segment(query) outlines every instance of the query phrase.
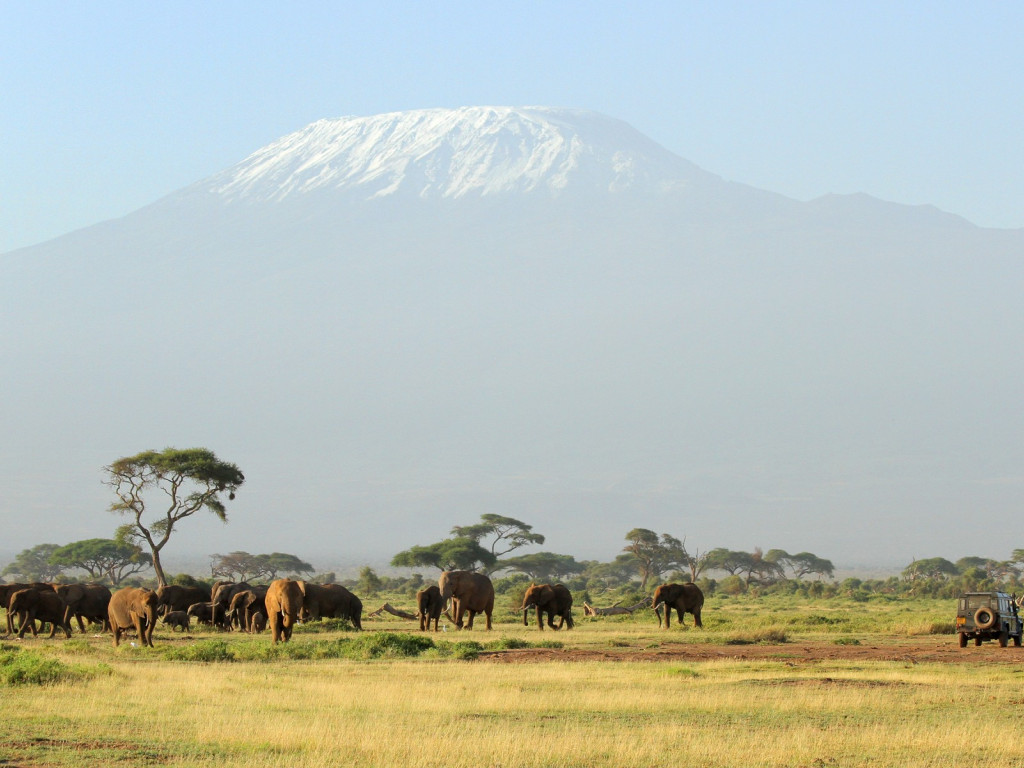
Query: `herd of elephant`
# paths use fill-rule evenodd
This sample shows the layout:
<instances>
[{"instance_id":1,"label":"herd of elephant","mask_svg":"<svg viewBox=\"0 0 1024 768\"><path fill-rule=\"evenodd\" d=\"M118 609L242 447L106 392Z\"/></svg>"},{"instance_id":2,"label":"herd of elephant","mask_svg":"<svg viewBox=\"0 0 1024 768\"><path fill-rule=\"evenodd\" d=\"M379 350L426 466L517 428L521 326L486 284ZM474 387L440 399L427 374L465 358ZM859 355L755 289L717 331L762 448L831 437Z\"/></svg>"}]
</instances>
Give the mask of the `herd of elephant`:
<instances>
[{"instance_id":1,"label":"herd of elephant","mask_svg":"<svg viewBox=\"0 0 1024 768\"><path fill-rule=\"evenodd\" d=\"M297 622L325 618L342 618L361 631L362 601L343 586L279 578L267 585L217 581L212 587L168 585L154 590L128 586L114 593L100 584L0 584L0 601L7 609L7 635L15 633L14 621L17 617L19 638L29 629L37 636L36 622L50 624L50 639L60 629L70 638L74 619L84 634L86 622L95 623L112 633L115 647L126 633L133 630L142 644L150 646L158 618L171 629L190 630L192 620L215 627L259 633L269 626L273 642L288 641ZM437 630L441 615L446 615L458 629L472 629L475 615L483 613L490 631L496 591L488 575L458 570L443 572L437 583L417 592L417 613L422 631ZM543 631L545 618L550 629L574 628L571 612L573 598L568 588L560 584L532 584L526 591L521 609L526 626L530 609L535 610L538 627ZM662 627L662 607L665 611L663 625L668 629L674 609L682 625L684 613L691 613L700 628L704 595L695 584L661 584L654 592L652 604Z\"/></svg>"}]
</instances>

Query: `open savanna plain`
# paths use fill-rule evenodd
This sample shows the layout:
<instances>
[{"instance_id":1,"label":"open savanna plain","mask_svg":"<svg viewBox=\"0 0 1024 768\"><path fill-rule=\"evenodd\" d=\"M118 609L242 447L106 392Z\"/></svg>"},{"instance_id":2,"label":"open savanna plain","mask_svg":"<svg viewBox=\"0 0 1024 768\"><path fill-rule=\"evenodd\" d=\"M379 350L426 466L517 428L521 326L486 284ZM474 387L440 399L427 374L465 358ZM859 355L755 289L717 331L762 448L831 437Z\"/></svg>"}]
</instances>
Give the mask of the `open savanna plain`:
<instances>
[{"instance_id":1,"label":"open savanna plain","mask_svg":"<svg viewBox=\"0 0 1024 768\"><path fill-rule=\"evenodd\" d=\"M988 644L959 649L953 630L954 602L946 600L843 601L745 597L708 600L703 627L659 629L649 608L625 617L587 618L577 611L575 630L556 632L523 626L521 616L501 605L493 629L422 634L411 620L365 616L362 634L332 623L301 626L288 643L273 647L269 637L196 629L187 635L158 628L152 650L125 643L115 650L109 635L77 634L72 640L6 639L0 646L0 765L337 766L713 766L947 766L961 762L1024 766L1024 745L1019 735L1024 694L1024 649ZM403 608L399 595L387 601Z\"/></svg>"}]
</instances>

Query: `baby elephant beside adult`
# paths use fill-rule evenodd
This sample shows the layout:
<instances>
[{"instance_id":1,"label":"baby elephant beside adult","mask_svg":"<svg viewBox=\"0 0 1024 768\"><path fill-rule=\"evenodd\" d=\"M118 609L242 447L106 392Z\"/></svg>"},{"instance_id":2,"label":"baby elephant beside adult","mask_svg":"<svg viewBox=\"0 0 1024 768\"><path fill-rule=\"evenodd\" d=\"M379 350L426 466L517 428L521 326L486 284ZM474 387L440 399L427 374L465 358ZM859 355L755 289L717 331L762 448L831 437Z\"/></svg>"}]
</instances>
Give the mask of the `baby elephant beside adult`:
<instances>
[{"instance_id":1,"label":"baby elephant beside adult","mask_svg":"<svg viewBox=\"0 0 1024 768\"><path fill-rule=\"evenodd\" d=\"M532 606L536 611L538 629L543 630L543 616L546 612L548 625L552 630L557 630L564 626L569 629L573 628L574 624L571 613L573 599L569 590L562 584L546 584L538 585L532 583L525 593L522 607L524 627L528 625L528 611ZM557 627L554 622L556 615L560 620Z\"/></svg>"},{"instance_id":2,"label":"baby elephant beside adult","mask_svg":"<svg viewBox=\"0 0 1024 768\"><path fill-rule=\"evenodd\" d=\"M134 629L143 645L153 646L152 637L156 622L158 606L157 594L149 589L126 587L112 594L108 608L109 623L114 636L114 645L118 647L122 633Z\"/></svg>"},{"instance_id":3,"label":"baby elephant beside adult","mask_svg":"<svg viewBox=\"0 0 1024 768\"><path fill-rule=\"evenodd\" d=\"M658 586L654 592L652 605L658 617L660 628L662 624L661 609L665 607L664 628L670 627L672 609L676 610L679 624L683 625L684 613L689 612L694 616L696 628L702 627L701 612L705 597L699 587L692 583L682 584L669 583Z\"/></svg>"}]
</instances>

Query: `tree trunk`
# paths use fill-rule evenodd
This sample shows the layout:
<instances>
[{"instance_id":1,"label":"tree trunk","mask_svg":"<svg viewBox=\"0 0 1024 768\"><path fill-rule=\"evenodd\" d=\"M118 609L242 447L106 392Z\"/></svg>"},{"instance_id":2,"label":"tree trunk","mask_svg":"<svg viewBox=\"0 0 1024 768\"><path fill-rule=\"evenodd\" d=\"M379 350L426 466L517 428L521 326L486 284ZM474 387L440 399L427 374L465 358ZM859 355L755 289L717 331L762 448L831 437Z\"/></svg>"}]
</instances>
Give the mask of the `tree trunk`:
<instances>
[{"instance_id":1,"label":"tree trunk","mask_svg":"<svg viewBox=\"0 0 1024 768\"><path fill-rule=\"evenodd\" d=\"M152 566L156 574L159 587L167 586L167 582L160 560L160 554L159 549L153 548L152 551Z\"/></svg>"}]
</instances>

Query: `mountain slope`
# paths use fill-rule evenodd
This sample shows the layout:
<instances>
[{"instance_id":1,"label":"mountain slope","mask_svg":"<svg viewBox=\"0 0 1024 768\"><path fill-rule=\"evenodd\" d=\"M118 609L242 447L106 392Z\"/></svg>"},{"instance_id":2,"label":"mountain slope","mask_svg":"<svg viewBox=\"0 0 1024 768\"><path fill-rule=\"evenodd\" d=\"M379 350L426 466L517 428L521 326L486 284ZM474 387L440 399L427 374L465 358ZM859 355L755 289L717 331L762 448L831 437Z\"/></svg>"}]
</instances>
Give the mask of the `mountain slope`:
<instances>
[{"instance_id":1,"label":"mountain slope","mask_svg":"<svg viewBox=\"0 0 1024 768\"><path fill-rule=\"evenodd\" d=\"M695 547L782 547L843 561L973 553L1000 558L984 527L964 531L964 510L983 510L991 525L1012 525L1024 496L1023 416L1018 406L1024 339L1024 233L983 230L942 212L851 196L802 203L720 179L669 153L615 120L564 110L479 108L320 121L259 151L237 165L126 217L0 257L0 429L0 507L13 548L108 535L117 521L87 513L109 505L99 467L148 447L206 445L242 467L248 477L227 527L197 519L180 546L247 551L293 551L321 566L332 551L389 555L493 511L532 523L554 551L611 560L627 530L640 526L683 536Z\"/></svg>"},{"instance_id":2,"label":"mountain slope","mask_svg":"<svg viewBox=\"0 0 1024 768\"><path fill-rule=\"evenodd\" d=\"M664 189L686 184L689 179L710 177L618 121L591 112L545 108L469 107L453 110L437 109L318 121L263 148L235 166L199 184L200 188L228 199L281 200L289 196L327 188L353 190L365 199L402 193L431 199L543 190L552 195L574 185L609 190L649 188Z\"/></svg>"}]
</instances>

